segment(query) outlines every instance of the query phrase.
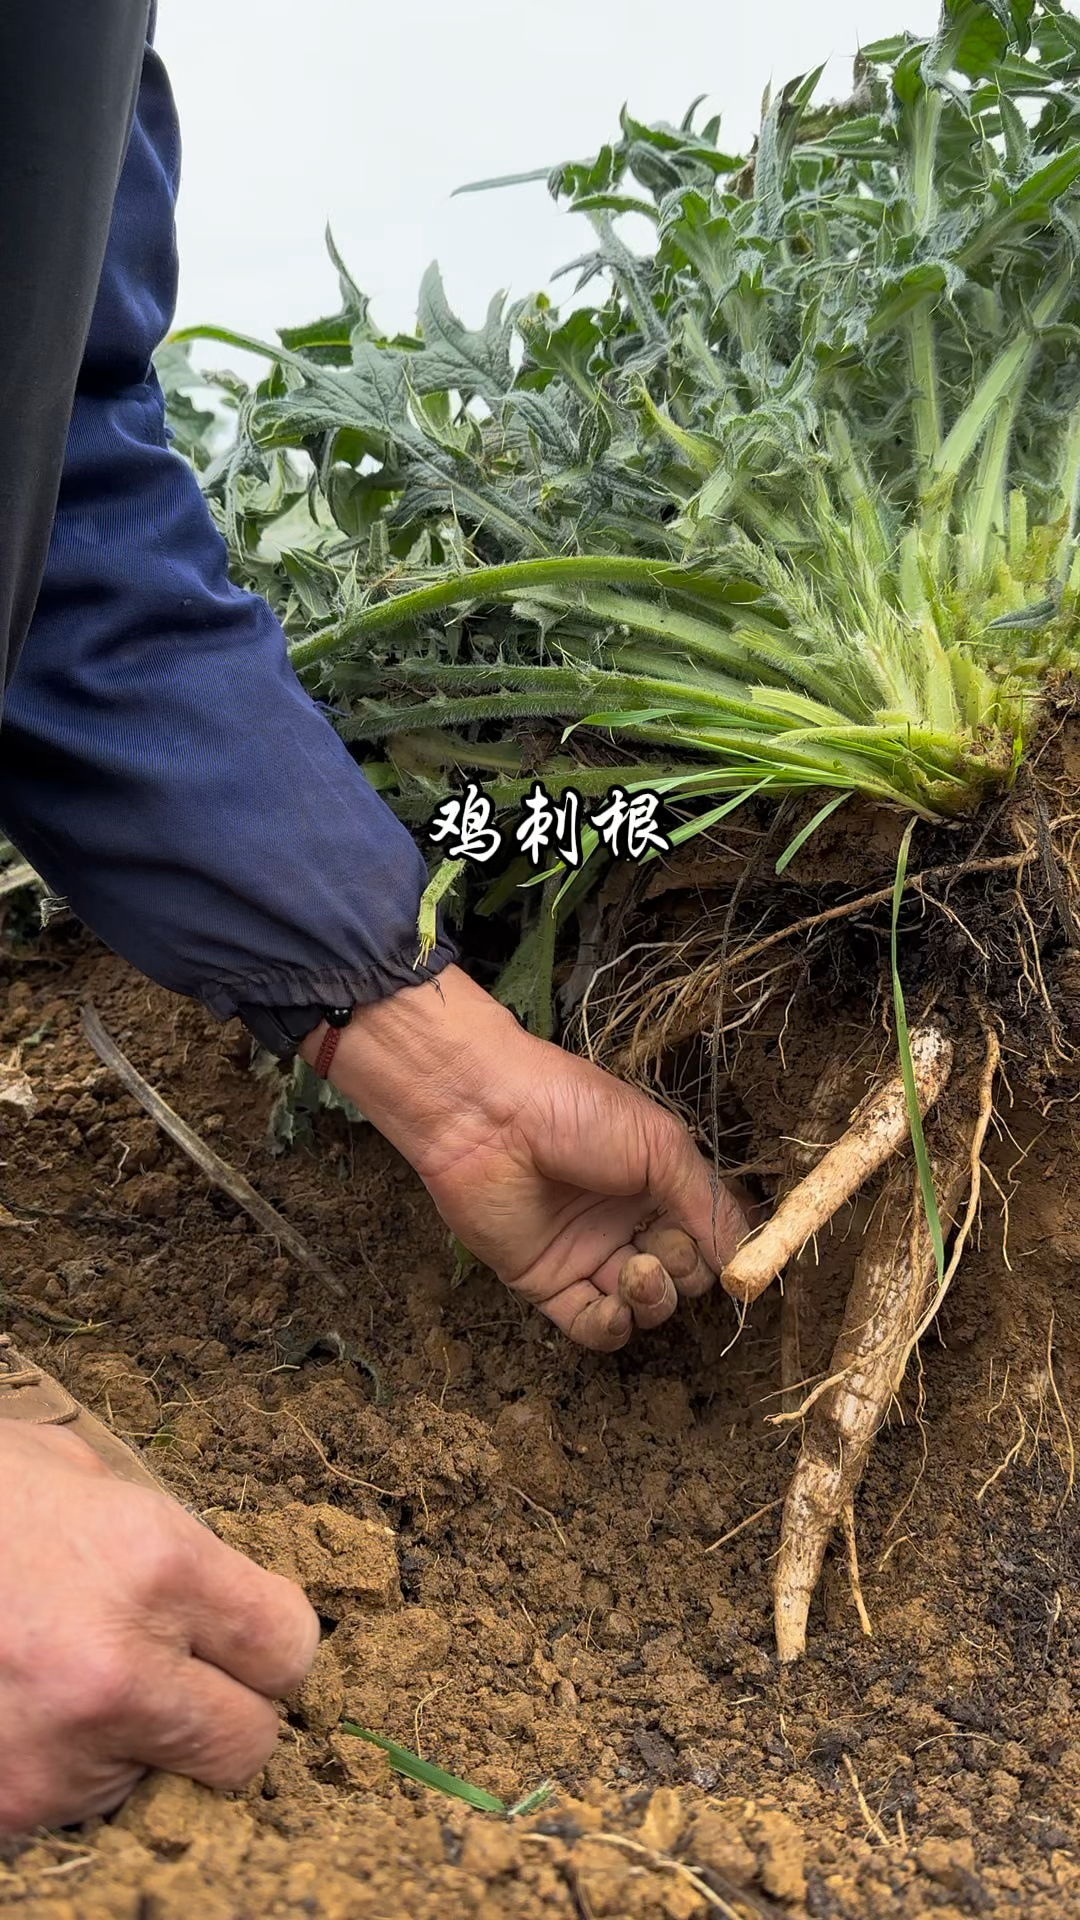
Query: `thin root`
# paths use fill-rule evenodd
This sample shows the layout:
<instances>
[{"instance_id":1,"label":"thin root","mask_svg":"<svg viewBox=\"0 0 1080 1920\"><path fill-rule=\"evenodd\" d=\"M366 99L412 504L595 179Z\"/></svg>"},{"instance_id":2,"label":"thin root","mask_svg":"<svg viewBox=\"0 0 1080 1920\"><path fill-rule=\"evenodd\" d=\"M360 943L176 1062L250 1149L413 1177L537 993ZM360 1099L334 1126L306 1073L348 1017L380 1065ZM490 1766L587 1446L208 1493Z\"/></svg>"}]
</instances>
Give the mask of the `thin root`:
<instances>
[{"instance_id":1,"label":"thin root","mask_svg":"<svg viewBox=\"0 0 1080 1920\"><path fill-rule=\"evenodd\" d=\"M883 1844L887 1846L893 1844L881 1820L870 1807L860 1783L858 1775L849 1754L845 1752L843 1756L843 1764L868 1830Z\"/></svg>"},{"instance_id":2,"label":"thin root","mask_svg":"<svg viewBox=\"0 0 1080 1920\"><path fill-rule=\"evenodd\" d=\"M986 1493L1005 1473L1024 1448L1028 1432L1028 1425L1022 1409L1017 1401L1014 1405L1019 1421L1019 1436L997 1467L988 1477L975 1495L976 1503L981 1504Z\"/></svg>"},{"instance_id":3,"label":"thin root","mask_svg":"<svg viewBox=\"0 0 1080 1920\"><path fill-rule=\"evenodd\" d=\"M1000 1044L994 1028L984 1019L985 1053L984 1064L979 1086L978 1114L972 1136L969 1159L970 1175L969 1197L964 1217L957 1234L948 1266L904 1356L903 1372L914 1348L925 1335L938 1313L958 1268L977 1213L981 1194L982 1150L993 1115L993 1088L1000 1061Z\"/></svg>"},{"instance_id":4,"label":"thin root","mask_svg":"<svg viewBox=\"0 0 1080 1920\"><path fill-rule=\"evenodd\" d=\"M764 933L716 957L716 923L705 919L679 942L639 942L594 972L586 1002L603 974L618 973L631 958L651 955L651 963L639 958L636 980L613 989L598 1032L590 1035L589 1056L606 1060L635 1077L647 1071L647 1063L671 1053L686 1037L713 1030L719 995L745 1004L749 988L745 973L752 963L807 936L890 903L895 886L891 883L793 921L770 933ZM930 905L942 904L924 889L932 882L945 880L950 886L964 878L1021 872L1037 860L1036 848L1027 845L1019 853L934 866L906 877L905 892L924 895ZM780 958L756 984L801 964L795 953Z\"/></svg>"},{"instance_id":5,"label":"thin root","mask_svg":"<svg viewBox=\"0 0 1080 1920\"><path fill-rule=\"evenodd\" d=\"M790 1416L796 1412L800 1398L800 1384L803 1378L802 1343L801 1325L807 1285L809 1263L805 1255L800 1255L790 1262L784 1275L781 1308L780 1349L781 1387L781 1410Z\"/></svg>"},{"instance_id":6,"label":"thin root","mask_svg":"<svg viewBox=\"0 0 1080 1920\"><path fill-rule=\"evenodd\" d=\"M1066 1485L1059 1507L1059 1512L1064 1508L1074 1491L1076 1476L1076 1457L1073 1431L1060 1395L1053 1367L1053 1333L1055 1315L1051 1313L1047 1338L1047 1375L1054 1401L1065 1432L1068 1466Z\"/></svg>"},{"instance_id":7,"label":"thin root","mask_svg":"<svg viewBox=\"0 0 1080 1920\"><path fill-rule=\"evenodd\" d=\"M707 1548L704 1552L711 1554L728 1544L759 1520L784 1504L781 1497L768 1502L743 1519Z\"/></svg>"},{"instance_id":8,"label":"thin root","mask_svg":"<svg viewBox=\"0 0 1080 1920\"><path fill-rule=\"evenodd\" d=\"M843 1509L842 1524L847 1551L849 1579L852 1597L863 1633L867 1637L873 1637L873 1629L865 1604L860 1576L854 1516L853 1498L847 1501Z\"/></svg>"}]
</instances>

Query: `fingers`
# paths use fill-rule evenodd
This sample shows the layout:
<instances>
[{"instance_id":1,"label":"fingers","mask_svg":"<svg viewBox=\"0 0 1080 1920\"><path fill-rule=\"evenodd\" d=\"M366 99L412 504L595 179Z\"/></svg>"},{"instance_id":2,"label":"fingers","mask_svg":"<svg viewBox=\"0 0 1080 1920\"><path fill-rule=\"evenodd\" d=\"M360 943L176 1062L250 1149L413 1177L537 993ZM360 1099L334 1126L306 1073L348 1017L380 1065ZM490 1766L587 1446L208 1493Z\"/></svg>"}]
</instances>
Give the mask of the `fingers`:
<instances>
[{"instance_id":1,"label":"fingers","mask_svg":"<svg viewBox=\"0 0 1080 1920\"><path fill-rule=\"evenodd\" d=\"M188 1620L193 1654L268 1699L286 1696L299 1686L308 1673L319 1645L320 1631L318 1617L302 1592L293 1582L262 1569L191 1521L198 1540L190 1543L192 1555L188 1591Z\"/></svg>"},{"instance_id":2,"label":"fingers","mask_svg":"<svg viewBox=\"0 0 1080 1920\"><path fill-rule=\"evenodd\" d=\"M87 1765L76 1765L72 1777L65 1777L65 1761L71 1762L70 1746L62 1756L46 1746L32 1756L25 1750L19 1753L17 1768L0 1769L0 1839L30 1835L36 1828L66 1826L112 1813L125 1801L147 1769L126 1763L92 1761Z\"/></svg>"},{"instance_id":3,"label":"fingers","mask_svg":"<svg viewBox=\"0 0 1080 1920\"><path fill-rule=\"evenodd\" d=\"M618 1296L632 1312L635 1325L642 1329L651 1329L669 1318L676 1308L678 1297L672 1275L659 1259L649 1253L635 1253L626 1260L619 1274Z\"/></svg>"},{"instance_id":4,"label":"fingers","mask_svg":"<svg viewBox=\"0 0 1080 1920\"><path fill-rule=\"evenodd\" d=\"M153 1689L153 1725L139 1727L130 1736L135 1750L129 1757L143 1765L190 1777L216 1790L233 1791L243 1788L265 1764L277 1742L280 1726L278 1714L268 1699L238 1683L216 1667L195 1658L177 1667L170 1666L168 1682L163 1680Z\"/></svg>"},{"instance_id":5,"label":"fingers","mask_svg":"<svg viewBox=\"0 0 1080 1920\"><path fill-rule=\"evenodd\" d=\"M541 1311L576 1344L597 1352L616 1351L628 1342L634 1325L632 1313L612 1289L606 1292L591 1280L577 1280L546 1299L535 1299Z\"/></svg>"},{"instance_id":6,"label":"fingers","mask_svg":"<svg viewBox=\"0 0 1080 1920\"><path fill-rule=\"evenodd\" d=\"M573 1280L549 1296L537 1286L519 1281L517 1290L530 1299L575 1343L601 1353L617 1350L626 1344L635 1328L648 1331L668 1320L677 1308L679 1296L696 1297L711 1287L716 1276L703 1260L694 1241L680 1229L658 1222L606 1256L589 1278Z\"/></svg>"},{"instance_id":7,"label":"fingers","mask_svg":"<svg viewBox=\"0 0 1080 1920\"><path fill-rule=\"evenodd\" d=\"M707 1271L718 1273L750 1230L750 1221L739 1197L723 1182L716 1183L710 1164L699 1153L686 1128L670 1114L655 1109L649 1155L649 1190L662 1210L661 1230L679 1226L696 1244ZM693 1284L679 1291L694 1292Z\"/></svg>"},{"instance_id":8,"label":"fingers","mask_svg":"<svg viewBox=\"0 0 1080 1920\"><path fill-rule=\"evenodd\" d=\"M565 1329L571 1339L576 1343L594 1351L603 1352L616 1351L626 1345L633 1329L633 1319L629 1310L617 1297L596 1293L594 1298L583 1307Z\"/></svg>"},{"instance_id":9,"label":"fingers","mask_svg":"<svg viewBox=\"0 0 1080 1920\"><path fill-rule=\"evenodd\" d=\"M716 1276L703 1259L695 1241L682 1229L657 1222L634 1236L635 1251L621 1262L617 1282L619 1298L631 1309L635 1326L643 1330L655 1328L671 1317L677 1308L679 1296L694 1298L701 1296L714 1284Z\"/></svg>"},{"instance_id":10,"label":"fingers","mask_svg":"<svg viewBox=\"0 0 1080 1920\"><path fill-rule=\"evenodd\" d=\"M717 1275L704 1259L695 1240L680 1227L658 1221L635 1236L635 1244L642 1254L653 1256L670 1277L678 1294L691 1298L699 1297L711 1288Z\"/></svg>"}]
</instances>

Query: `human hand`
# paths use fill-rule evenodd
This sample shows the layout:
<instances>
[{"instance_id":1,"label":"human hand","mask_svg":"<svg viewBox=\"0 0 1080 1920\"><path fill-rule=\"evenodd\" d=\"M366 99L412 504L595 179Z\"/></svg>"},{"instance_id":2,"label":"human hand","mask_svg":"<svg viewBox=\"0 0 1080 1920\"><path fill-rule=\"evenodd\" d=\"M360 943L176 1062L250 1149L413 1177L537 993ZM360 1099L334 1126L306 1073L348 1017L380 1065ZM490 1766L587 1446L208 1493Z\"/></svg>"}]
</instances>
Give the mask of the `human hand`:
<instances>
[{"instance_id":1,"label":"human hand","mask_svg":"<svg viewBox=\"0 0 1080 1920\"><path fill-rule=\"evenodd\" d=\"M85 1443L62 1428L0 1423L0 1836L83 1819L114 1810L150 1766L189 1776L215 1788L239 1789L261 1768L276 1743L280 1722L271 1700L299 1686L314 1657L319 1637L318 1619L298 1587L257 1567L223 1543L166 1496L116 1480Z\"/></svg>"},{"instance_id":2,"label":"human hand","mask_svg":"<svg viewBox=\"0 0 1080 1920\"><path fill-rule=\"evenodd\" d=\"M634 1327L654 1327L674 1312L679 1296L704 1293L749 1227L741 1206L726 1187L718 1187L684 1126L665 1109L600 1069L524 1032L510 1014L453 966L429 983L357 1011L339 1043L330 1077L415 1166L447 1224L515 1293L537 1306L577 1343L604 1351L624 1346ZM322 1030L304 1043L305 1058L315 1059Z\"/></svg>"}]
</instances>

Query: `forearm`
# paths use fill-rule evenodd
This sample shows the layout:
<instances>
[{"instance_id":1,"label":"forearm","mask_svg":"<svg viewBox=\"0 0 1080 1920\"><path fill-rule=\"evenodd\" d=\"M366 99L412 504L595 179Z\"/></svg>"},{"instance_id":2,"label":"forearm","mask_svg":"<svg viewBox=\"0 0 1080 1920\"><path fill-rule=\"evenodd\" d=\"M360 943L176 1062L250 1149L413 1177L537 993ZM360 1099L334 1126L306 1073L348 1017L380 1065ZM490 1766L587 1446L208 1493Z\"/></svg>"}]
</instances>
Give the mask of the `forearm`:
<instances>
[{"instance_id":1,"label":"forearm","mask_svg":"<svg viewBox=\"0 0 1080 1920\"><path fill-rule=\"evenodd\" d=\"M223 1019L242 1005L297 1006L367 1002L423 979L450 958L444 945L420 969L417 916L427 873L421 855L288 670L282 638L267 609L224 586L216 599L194 568L188 597L198 606L210 599L214 622L192 633L174 608L155 615L150 631L104 632L116 608L105 609L99 648L83 624L81 655L65 625L62 594L41 609L13 686L0 745L0 822L53 888L98 935L159 984L196 998Z\"/></svg>"}]
</instances>

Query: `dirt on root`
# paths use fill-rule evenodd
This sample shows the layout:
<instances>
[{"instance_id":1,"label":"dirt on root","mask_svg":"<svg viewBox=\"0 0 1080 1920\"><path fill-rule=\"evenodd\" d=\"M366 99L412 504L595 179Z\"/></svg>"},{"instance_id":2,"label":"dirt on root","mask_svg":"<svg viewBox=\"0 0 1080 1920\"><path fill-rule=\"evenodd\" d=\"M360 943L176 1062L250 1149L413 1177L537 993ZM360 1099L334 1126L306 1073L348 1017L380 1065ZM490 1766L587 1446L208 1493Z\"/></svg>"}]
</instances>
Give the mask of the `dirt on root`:
<instances>
[{"instance_id":1,"label":"dirt on root","mask_svg":"<svg viewBox=\"0 0 1080 1920\"><path fill-rule=\"evenodd\" d=\"M874 1637L861 1637L841 1557L829 1563L804 1663L781 1673L774 1658L769 1587L779 1513L797 1442L766 1423L780 1382L775 1289L739 1324L719 1293L611 1359L574 1351L481 1272L457 1279L444 1233L410 1170L372 1131L323 1114L311 1147L274 1157L265 1142L272 1088L251 1075L246 1040L152 989L75 931L60 931L6 964L0 983L0 1045L19 1049L39 1099L34 1119L0 1106L0 1322L151 1456L175 1492L236 1545L307 1582L327 1628L317 1671L288 1709L277 1754L247 1795L233 1801L158 1775L112 1820L0 1850L0 1909L26 1920L247 1920L281 1914L364 1920L639 1920L816 1916L816 1920L1080 1914L1080 1565L1071 1473L1080 1384L1080 1144L1076 1106L1015 1088L989 1152L984 1218L917 1373L876 1446L856 1507L863 1582ZM181 1158L88 1050L77 1016L89 998L141 1071L298 1228L346 1281L346 1298L331 1297ZM781 1037L757 1037L739 1067L757 1086L749 1159L798 1129L800 1101L848 1018L823 989L799 1000ZM548 1777L550 1806L511 1825L396 1781L377 1750L339 1731L343 1714L513 1802ZM851 1261L841 1234L825 1244L808 1369L826 1359Z\"/></svg>"}]
</instances>

